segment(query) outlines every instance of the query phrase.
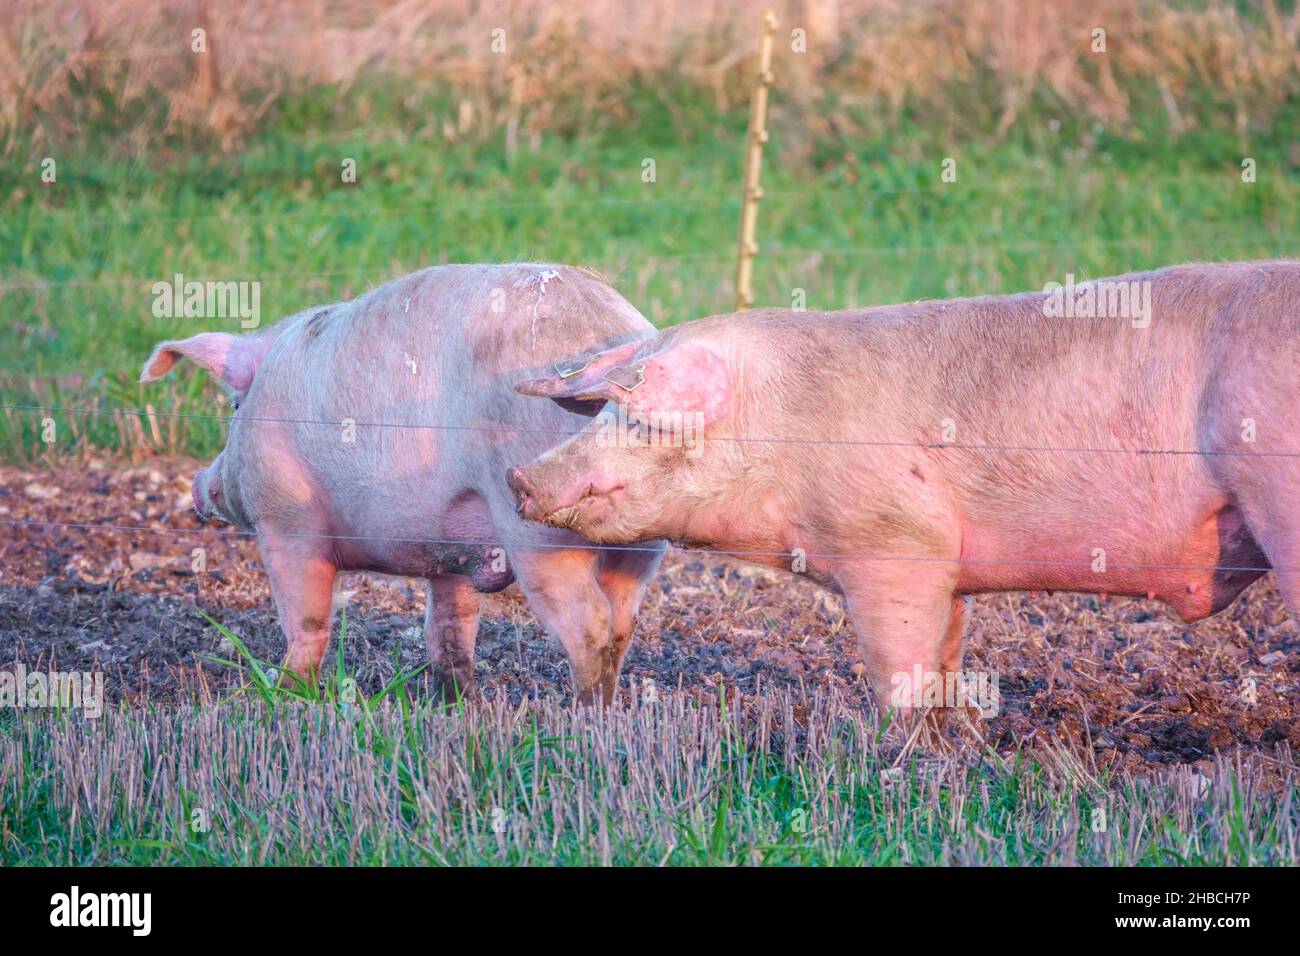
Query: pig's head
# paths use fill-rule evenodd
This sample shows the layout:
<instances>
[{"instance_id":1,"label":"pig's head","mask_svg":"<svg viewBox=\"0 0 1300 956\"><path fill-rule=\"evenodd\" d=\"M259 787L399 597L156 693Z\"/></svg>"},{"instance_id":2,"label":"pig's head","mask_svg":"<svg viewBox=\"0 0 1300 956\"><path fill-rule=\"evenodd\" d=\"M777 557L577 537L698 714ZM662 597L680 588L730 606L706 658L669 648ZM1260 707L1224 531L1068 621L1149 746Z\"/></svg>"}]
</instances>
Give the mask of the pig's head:
<instances>
[{"instance_id":1,"label":"pig's head","mask_svg":"<svg viewBox=\"0 0 1300 956\"><path fill-rule=\"evenodd\" d=\"M650 342L633 343L596 355L581 369L571 366L560 374L519 384L520 393L548 398L569 409L595 417L579 434L551 449L524 468L512 468L506 477L523 518L573 530L594 542L622 544L664 538L686 537L682 519L715 495L719 483L705 474L727 450L704 446L706 429L730 415L731 388L727 363L718 352L705 344L662 337Z\"/></svg>"},{"instance_id":2,"label":"pig's head","mask_svg":"<svg viewBox=\"0 0 1300 956\"><path fill-rule=\"evenodd\" d=\"M248 396L258 368L274 340L273 335L263 332L255 335L239 336L223 333L201 333L187 339L165 341L157 345L143 368L140 382L150 382L162 379L181 358L188 358L214 375L231 400L236 412ZM224 450L212 464L196 473L192 486L193 507L202 521L219 520L247 527L239 505L240 499L236 485L237 470L231 466Z\"/></svg>"}]
</instances>

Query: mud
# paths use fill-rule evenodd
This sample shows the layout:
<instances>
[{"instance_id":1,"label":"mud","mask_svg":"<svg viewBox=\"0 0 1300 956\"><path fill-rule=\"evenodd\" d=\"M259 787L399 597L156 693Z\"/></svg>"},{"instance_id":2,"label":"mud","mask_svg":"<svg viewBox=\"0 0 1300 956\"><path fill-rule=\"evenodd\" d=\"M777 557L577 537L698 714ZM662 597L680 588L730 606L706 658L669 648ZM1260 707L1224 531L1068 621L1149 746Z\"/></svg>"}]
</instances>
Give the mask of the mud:
<instances>
[{"instance_id":1,"label":"mud","mask_svg":"<svg viewBox=\"0 0 1300 956\"><path fill-rule=\"evenodd\" d=\"M244 681L239 670L219 662L233 654L204 612L237 633L260 659L277 660L284 647L254 542L199 523L192 513L189 484L196 462L161 458L136 467L101 461L43 470L0 468L0 520L119 526L120 530L0 524L0 669L102 670L109 699L143 703L214 699ZM1293 703L1300 674L1300 640L1269 578L1254 583L1238 602L1216 617L1188 626L1158 602L1074 595L1014 594L978 597L967 636L966 669L998 673L1001 711L987 722L987 737L999 749L1060 737L1092 749L1097 766L1138 770L1160 764L1198 762L1219 751L1274 751L1280 743L1300 749L1300 723ZM673 551L650 593L624 671L624 693L648 687L714 696L722 685L753 693L782 685L801 691L833 685L871 706L850 626L840 600L805 581L731 560ZM362 688L370 692L426 661L422 634L423 592L418 581L349 574L340 589L347 613L345 663ZM567 665L513 588L485 598L477 655L479 694L513 700L567 694ZM194 573L193 549L202 547L207 570ZM417 676L412 693L429 693Z\"/></svg>"}]
</instances>

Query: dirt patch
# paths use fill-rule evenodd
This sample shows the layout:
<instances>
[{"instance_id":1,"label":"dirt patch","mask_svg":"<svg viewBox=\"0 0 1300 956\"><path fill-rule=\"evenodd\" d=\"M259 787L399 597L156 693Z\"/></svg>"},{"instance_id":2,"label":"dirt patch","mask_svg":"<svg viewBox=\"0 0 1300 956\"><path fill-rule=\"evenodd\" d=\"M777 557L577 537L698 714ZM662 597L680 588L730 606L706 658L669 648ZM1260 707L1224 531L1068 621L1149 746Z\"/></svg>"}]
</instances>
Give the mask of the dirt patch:
<instances>
[{"instance_id":1,"label":"dirt patch","mask_svg":"<svg viewBox=\"0 0 1300 956\"><path fill-rule=\"evenodd\" d=\"M230 656L204 611L238 634L258 657L278 660L284 644L254 542L198 523L191 511L189 484L195 462L159 459L136 469L92 461L88 467L38 471L0 467L0 562L0 668L103 670L109 698L161 702L215 695L240 682L239 674L213 660ZM1188 626L1157 602L1084 596L1015 594L978 597L967 637L967 668L999 674L1002 711L989 721L990 738L1001 746L1059 737L1092 746L1098 765L1139 769L1154 764L1201 761L1214 752L1240 748L1269 751L1282 741L1300 749L1300 723L1291 702L1300 676L1300 639L1268 577L1218 617ZM734 561L673 552L648 596L624 671L624 684L713 694L721 683L752 693L778 685L797 690L834 686L869 705L851 625L838 598L804 581ZM362 687L370 690L426 660L422 634L423 592L417 581L351 574L344 581L348 620L345 661ZM517 699L568 692L564 654L541 631L515 588L486 598L476 660L481 695ZM206 569L195 573L193 549L202 547Z\"/></svg>"}]
</instances>

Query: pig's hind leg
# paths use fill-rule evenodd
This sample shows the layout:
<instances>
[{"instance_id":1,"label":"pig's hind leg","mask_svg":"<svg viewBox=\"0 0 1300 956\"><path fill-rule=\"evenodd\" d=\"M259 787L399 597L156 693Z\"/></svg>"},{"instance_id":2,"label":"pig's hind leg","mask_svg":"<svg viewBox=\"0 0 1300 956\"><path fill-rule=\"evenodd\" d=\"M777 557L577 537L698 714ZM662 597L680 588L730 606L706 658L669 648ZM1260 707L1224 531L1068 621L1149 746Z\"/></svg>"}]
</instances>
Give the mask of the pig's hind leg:
<instances>
[{"instance_id":1,"label":"pig's hind leg","mask_svg":"<svg viewBox=\"0 0 1300 956\"><path fill-rule=\"evenodd\" d=\"M321 662L328 645L333 603L333 591L337 568L330 551L323 539L295 534L277 534L273 531L264 530L259 533L259 545L287 646L284 666L306 684L314 685L320 674Z\"/></svg>"},{"instance_id":2,"label":"pig's hind leg","mask_svg":"<svg viewBox=\"0 0 1300 956\"><path fill-rule=\"evenodd\" d=\"M1243 477L1237 489L1239 507L1253 536L1275 573L1277 586L1293 622L1300 627L1300 502L1300 461L1289 459L1258 466L1255 473Z\"/></svg>"},{"instance_id":3,"label":"pig's hind leg","mask_svg":"<svg viewBox=\"0 0 1300 956\"><path fill-rule=\"evenodd\" d=\"M1288 367L1285 373L1260 373L1257 382L1249 378L1254 366L1238 373L1252 383L1245 387L1238 382L1219 403L1207 425L1215 455L1208 460L1221 491L1232 496L1254 543L1247 549L1220 550L1215 590L1221 587L1218 578L1228 575L1226 568L1260 565L1253 546L1257 546L1276 573L1276 583L1292 620L1300 626L1300 457L1300 447L1292 436L1300 434L1300 411L1291 403L1257 391L1270 379L1292 381L1293 371ZM1254 444L1242 442L1238 416L1219 409L1249 408L1261 424ZM1221 601L1216 593L1215 605L1223 606L1241 590L1240 583Z\"/></svg>"},{"instance_id":4,"label":"pig's hind leg","mask_svg":"<svg viewBox=\"0 0 1300 956\"><path fill-rule=\"evenodd\" d=\"M474 654L480 619L480 595L466 576L449 574L436 576L428 580L428 601L425 620L425 638L431 665L435 692L444 700L451 701L471 693L475 683Z\"/></svg>"},{"instance_id":5,"label":"pig's hind leg","mask_svg":"<svg viewBox=\"0 0 1300 956\"><path fill-rule=\"evenodd\" d=\"M1226 352L1212 382L1213 389L1203 401L1204 415L1200 428L1202 444L1211 454L1205 461L1217 480L1218 490L1232 496L1254 541L1276 573L1276 584L1293 622L1300 626L1300 440L1300 392L1294 367L1295 349L1258 347L1255 342L1244 341ZM1298 322L1293 314L1287 312L1269 317L1263 323L1288 344L1293 341ZM1246 555L1220 553L1218 575L1224 575L1223 566L1259 566L1247 551ZM1244 316L1240 328L1250 328Z\"/></svg>"}]
</instances>

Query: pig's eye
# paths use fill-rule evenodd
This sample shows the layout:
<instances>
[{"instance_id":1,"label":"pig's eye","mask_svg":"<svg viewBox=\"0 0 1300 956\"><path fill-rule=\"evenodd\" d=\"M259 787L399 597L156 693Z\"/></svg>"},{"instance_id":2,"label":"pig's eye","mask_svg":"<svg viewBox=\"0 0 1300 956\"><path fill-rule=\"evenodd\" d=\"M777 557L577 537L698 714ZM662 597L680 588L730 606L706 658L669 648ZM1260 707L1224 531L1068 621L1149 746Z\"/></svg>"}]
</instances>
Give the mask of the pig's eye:
<instances>
[{"instance_id":1,"label":"pig's eye","mask_svg":"<svg viewBox=\"0 0 1300 956\"><path fill-rule=\"evenodd\" d=\"M232 401L232 406L234 411L238 410L240 406L238 401Z\"/></svg>"}]
</instances>

